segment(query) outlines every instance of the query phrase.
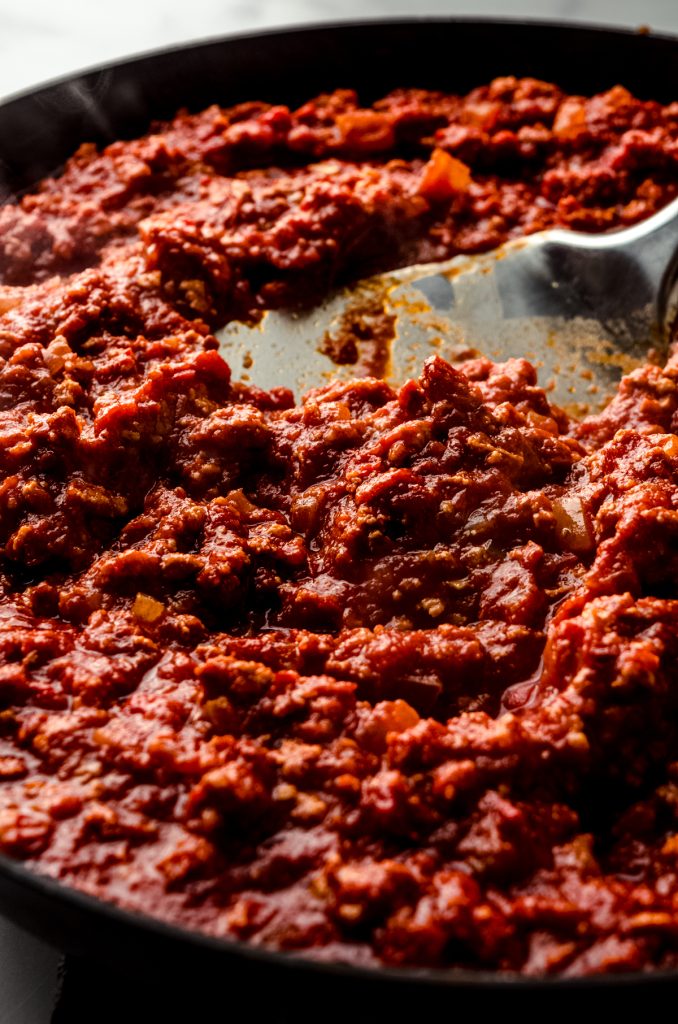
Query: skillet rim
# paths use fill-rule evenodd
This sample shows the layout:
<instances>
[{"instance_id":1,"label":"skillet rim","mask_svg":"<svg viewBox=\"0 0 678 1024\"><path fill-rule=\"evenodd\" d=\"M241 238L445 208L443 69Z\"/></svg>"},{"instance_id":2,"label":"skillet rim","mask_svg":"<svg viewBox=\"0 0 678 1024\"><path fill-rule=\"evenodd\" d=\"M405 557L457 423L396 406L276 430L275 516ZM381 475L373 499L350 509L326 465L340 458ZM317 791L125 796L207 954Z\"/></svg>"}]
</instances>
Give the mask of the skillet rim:
<instances>
[{"instance_id":1,"label":"skillet rim","mask_svg":"<svg viewBox=\"0 0 678 1024\"><path fill-rule=\"evenodd\" d=\"M574 20L563 21L559 19L460 15L448 16L423 14L400 17L372 17L293 23L289 25L278 25L260 29L245 29L216 35L198 36L183 43L174 43L133 52L124 56L77 68L73 71L57 75L0 96L0 108L16 101L36 97L49 90L94 75L164 56L181 53L188 50L235 41L291 35L313 34L319 31L370 28L386 25L390 26L443 25L461 24L500 29L502 26L579 31L592 34L613 35L678 43L678 34L655 30L642 24L634 28L622 25Z\"/></svg>"},{"instance_id":2,"label":"skillet rim","mask_svg":"<svg viewBox=\"0 0 678 1024\"><path fill-rule=\"evenodd\" d=\"M573 976L553 975L526 975L510 972L450 968L370 966L339 960L325 960L298 953L253 944L246 941L217 937L201 931L181 926L143 912L129 909L91 895L43 874L32 870L0 853L0 895L12 883L30 891L31 895L55 905L63 905L88 919L96 918L101 923L126 931L130 929L136 933L135 942L146 937L162 942L174 956L181 952L181 947L190 947L193 954L199 951L226 959L233 966L243 958L251 966L258 965L285 969L290 975L296 971L341 980L366 983L372 986L394 981L402 989L414 984L431 991L438 988L468 990L487 988L507 994L514 991L599 991L610 986L634 988L639 984L678 984L678 970L635 971ZM10 910L7 915L19 925L44 941L44 931L19 917ZM67 941L62 952L81 954L82 946ZM87 954L97 960L97 954L88 949Z\"/></svg>"}]
</instances>

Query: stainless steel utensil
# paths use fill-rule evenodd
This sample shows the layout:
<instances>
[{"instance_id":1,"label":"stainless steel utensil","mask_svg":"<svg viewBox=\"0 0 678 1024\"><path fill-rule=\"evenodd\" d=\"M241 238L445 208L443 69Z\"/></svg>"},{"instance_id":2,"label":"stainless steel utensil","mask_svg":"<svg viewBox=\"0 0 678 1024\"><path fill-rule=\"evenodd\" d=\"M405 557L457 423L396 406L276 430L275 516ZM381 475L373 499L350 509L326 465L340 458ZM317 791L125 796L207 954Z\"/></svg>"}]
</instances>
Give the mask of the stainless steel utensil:
<instances>
[{"instance_id":1,"label":"stainless steel utensil","mask_svg":"<svg viewBox=\"0 0 678 1024\"><path fill-rule=\"evenodd\" d=\"M603 405L614 390L622 374L637 365L665 356L674 309L674 287L678 262L678 198L649 219L632 227L597 236L555 228L510 242L481 256L458 256L446 262L414 266L368 279L334 293L313 310L269 311L256 326L232 321L220 334L223 353L237 377L252 380L262 387L286 385L298 393L338 376L346 378L368 371L360 361L360 340L356 345L356 361L337 366L331 355L333 332L347 331L362 309L383 311L392 324L383 375L396 384L417 373L426 356L436 351L453 362L480 353L498 361L522 355L537 365L540 383L550 390L554 402L578 414Z\"/></svg>"}]
</instances>

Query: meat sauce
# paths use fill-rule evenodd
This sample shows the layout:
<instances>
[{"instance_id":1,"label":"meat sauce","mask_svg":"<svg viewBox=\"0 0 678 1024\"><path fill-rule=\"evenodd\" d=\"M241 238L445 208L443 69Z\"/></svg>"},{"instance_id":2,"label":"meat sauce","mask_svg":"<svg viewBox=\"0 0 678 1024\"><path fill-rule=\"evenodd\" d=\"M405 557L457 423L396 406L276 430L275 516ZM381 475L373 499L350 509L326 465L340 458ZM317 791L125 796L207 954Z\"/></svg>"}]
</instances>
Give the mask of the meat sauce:
<instances>
[{"instance_id":1,"label":"meat sauce","mask_svg":"<svg viewBox=\"0 0 678 1024\"><path fill-rule=\"evenodd\" d=\"M231 318L255 318L268 307L314 302L336 284L379 270L490 249L506 239L556 225L597 232L646 218L678 193L678 106L636 100L622 87L585 99L536 80L501 78L462 97L403 89L366 108L350 90L320 97L295 110L255 103L179 116L137 140L80 149L59 176L0 211L0 851L51 877L108 901L215 935L362 964L449 966L572 975L678 966L678 357L633 371L603 412L576 423L550 404L529 362L431 359L397 391L376 376L331 383L301 397L235 382L212 333Z\"/></svg>"}]
</instances>

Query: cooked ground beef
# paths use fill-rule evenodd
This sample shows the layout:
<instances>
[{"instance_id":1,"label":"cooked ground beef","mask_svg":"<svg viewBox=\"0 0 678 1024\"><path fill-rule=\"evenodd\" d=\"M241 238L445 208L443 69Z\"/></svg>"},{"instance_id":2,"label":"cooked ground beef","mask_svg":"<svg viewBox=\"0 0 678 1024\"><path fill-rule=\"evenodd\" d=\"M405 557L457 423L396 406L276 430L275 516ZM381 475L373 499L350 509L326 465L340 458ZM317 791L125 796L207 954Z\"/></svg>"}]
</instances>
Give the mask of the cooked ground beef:
<instances>
[{"instance_id":1,"label":"cooked ground beef","mask_svg":"<svg viewBox=\"0 0 678 1024\"><path fill-rule=\"evenodd\" d=\"M327 385L300 398L234 382L212 332L228 321L276 306L314 302L336 284L379 270L490 249L507 239L557 224L595 232L645 218L678 193L678 106L637 101L621 86L587 100L541 82L503 77L463 97L402 90L365 109L350 90L323 96L295 111L256 103L177 116L142 139L78 151L61 174L0 214L0 851L87 893L206 932L352 962L495 968L530 973L582 974L678 965L678 357L631 373L605 411L578 423L550 404L528 362L475 359L454 367L436 356L398 390L374 377Z\"/></svg>"}]
</instances>

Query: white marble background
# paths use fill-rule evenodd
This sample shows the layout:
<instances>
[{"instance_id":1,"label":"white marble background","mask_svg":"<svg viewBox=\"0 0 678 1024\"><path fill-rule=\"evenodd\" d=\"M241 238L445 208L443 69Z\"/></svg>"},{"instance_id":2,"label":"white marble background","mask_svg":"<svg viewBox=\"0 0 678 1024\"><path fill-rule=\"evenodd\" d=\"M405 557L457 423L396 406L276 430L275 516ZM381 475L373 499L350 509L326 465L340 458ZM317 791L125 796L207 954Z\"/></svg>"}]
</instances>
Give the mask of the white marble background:
<instances>
[{"instance_id":1,"label":"white marble background","mask_svg":"<svg viewBox=\"0 0 678 1024\"><path fill-rule=\"evenodd\" d=\"M453 14L523 18L549 18L637 27L644 24L658 31L678 33L678 0L499 0L282 0L147 0L0 0L0 98L61 74L140 51L231 32L305 22L406 15ZM0 917L0 1024L47 1024L56 983L57 955Z\"/></svg>"}]
</instances>

